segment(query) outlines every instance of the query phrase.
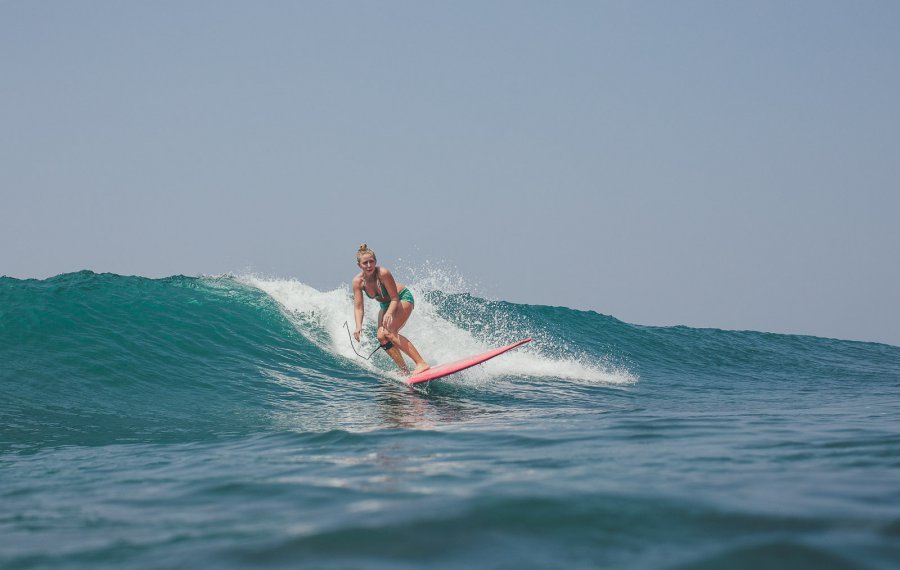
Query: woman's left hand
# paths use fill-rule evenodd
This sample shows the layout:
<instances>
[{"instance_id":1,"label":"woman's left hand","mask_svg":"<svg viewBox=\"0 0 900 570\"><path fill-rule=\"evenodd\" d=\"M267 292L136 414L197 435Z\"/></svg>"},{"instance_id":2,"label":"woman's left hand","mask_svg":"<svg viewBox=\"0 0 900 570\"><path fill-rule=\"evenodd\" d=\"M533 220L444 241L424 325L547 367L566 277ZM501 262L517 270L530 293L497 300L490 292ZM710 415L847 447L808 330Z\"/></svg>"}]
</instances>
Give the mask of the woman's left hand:
<instances>
[{"instance_id":1,"label":"woman's left hand","mask_svg":"<svg viewBox=\"0 0 900 570\"><path fill-rule=\"evenodd\" d=\"M382 321L383 326L389 330L391 329L391 326L393 318L391 314L385 314Z\"/></svg>"}]
</instances>

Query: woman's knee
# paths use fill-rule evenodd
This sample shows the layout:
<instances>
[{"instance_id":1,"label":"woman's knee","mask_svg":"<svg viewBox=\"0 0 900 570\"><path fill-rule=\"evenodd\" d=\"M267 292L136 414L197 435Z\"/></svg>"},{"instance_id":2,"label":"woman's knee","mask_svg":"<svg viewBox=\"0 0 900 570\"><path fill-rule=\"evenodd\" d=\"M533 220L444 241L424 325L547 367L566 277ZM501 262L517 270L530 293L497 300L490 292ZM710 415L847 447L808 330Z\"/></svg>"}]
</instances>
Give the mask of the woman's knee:
<instances>
[{"instance_id":1,"label":"woman's knee","mask_svg":"<svg viewBox=\"0 0 900 570\"><path fill-rule=\"evenodd\" d=\"M395 334L390 332L384 327L380 327L377 332L377 338L380 344L385 344L388 342L395 342L397 338Z\"/></svg>"}]
</instances>

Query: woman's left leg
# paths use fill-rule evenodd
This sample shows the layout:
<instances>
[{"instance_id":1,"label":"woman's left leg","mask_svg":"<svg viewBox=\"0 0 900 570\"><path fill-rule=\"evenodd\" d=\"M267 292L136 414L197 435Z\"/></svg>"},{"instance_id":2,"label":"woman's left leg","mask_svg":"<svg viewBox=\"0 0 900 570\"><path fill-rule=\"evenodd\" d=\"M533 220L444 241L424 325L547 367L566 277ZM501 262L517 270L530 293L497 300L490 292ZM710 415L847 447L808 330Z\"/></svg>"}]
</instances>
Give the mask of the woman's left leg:
<instances>
[{"instance_id":1,"label":"woman's left leg","mask_svg":"<svg viewBox=\"0 0 900 570\"><path fill-rule=\"evenodd\" d=\"M406 354L413 360L416 365L413 374L421 372L430 368L412 343L405 337L399 334L400 329L405 325L411 315L414 307L413 303L406 301L399 301L399 307L395 311L391 327L392 331L382 326L386 332L385 337L396 345L402 352Z\"/></svg>"}]
</instances>

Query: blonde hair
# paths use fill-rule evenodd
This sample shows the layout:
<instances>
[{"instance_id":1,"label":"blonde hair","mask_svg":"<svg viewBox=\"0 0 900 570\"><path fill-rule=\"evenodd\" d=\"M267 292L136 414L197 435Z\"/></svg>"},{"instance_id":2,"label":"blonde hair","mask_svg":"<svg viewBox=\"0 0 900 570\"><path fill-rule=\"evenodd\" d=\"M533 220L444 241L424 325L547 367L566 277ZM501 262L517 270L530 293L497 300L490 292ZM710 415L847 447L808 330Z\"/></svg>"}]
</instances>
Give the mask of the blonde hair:
<instances>
[{"instance_id":1,"label":"blonde hair","mask_svg":"<svg viewBox=\"0 0 900 570\"><path fill-rule=\"evenodd\" d=\"M359 247L356 255L357 263L359 263L363 255L370 254L374 257L378 258L377 257L374 250L370 249L366 243L362 243Z\"/></svg>"}]
</instances>

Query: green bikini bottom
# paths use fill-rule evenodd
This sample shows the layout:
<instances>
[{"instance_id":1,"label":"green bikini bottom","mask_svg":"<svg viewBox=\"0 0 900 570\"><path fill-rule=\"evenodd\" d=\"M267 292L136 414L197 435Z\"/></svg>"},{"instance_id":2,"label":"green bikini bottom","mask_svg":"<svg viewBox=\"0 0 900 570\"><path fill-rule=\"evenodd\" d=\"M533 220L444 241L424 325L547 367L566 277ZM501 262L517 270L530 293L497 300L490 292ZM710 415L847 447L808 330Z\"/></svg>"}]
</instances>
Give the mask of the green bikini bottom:
<instances>
[{"instance_id":1,"label":"green bikini bottom","mask_svg":"<svg viewBox=\"0 0 900 570\"><path fill-rule=\"evenodd\" d=\"M414 299L412 294L409 288L407 286L399 295L399 301L406 301L414 305ZM389 302L381 302L380 305L381 309L386 311L391 303Z\"/></svg>"}]
</instances>

